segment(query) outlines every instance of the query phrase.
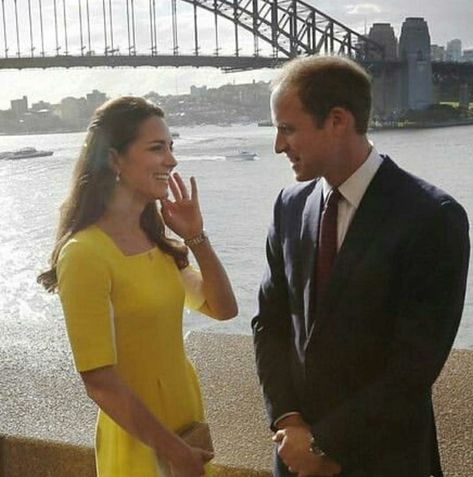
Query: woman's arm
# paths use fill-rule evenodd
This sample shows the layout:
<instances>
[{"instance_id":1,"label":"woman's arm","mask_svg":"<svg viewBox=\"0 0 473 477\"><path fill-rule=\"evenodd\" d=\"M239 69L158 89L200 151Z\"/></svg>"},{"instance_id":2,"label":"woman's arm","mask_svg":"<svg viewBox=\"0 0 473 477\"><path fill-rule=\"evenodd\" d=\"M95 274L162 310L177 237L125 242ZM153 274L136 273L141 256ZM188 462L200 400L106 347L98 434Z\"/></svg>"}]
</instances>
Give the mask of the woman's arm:
<instances>
[{"instance_id":1,"label":"woman's arm","mask_svg":"<svg viewBox=\"0 0 473 477\"><path fill-rule=\"evenodd\" d=\"M214 456L203 450L188 446L182 439L163 425L147 408L135 393L125 384L116 371L114 366L108 366L80 373L85 386L88 396L109 416L118 424L129 433L153 449L159 458L171 463L175 476L190 477L200 477L204 472L204 464Z\"/></svg>"},{"instance_id":2,"label":"woman's arm","mask_svg":"<svg viewBox=\"0 0 473 477\"><path fill-rule=\"evenodd\" d=\"M203 277L203 290L206 302L199 310L212 317L223 320L232 318L237 315L238 309L235 297L229 280L225 270L207 238L203 240L193 240L202 235L203 229L203 220L199 206L197 186L195 178L190 178L191 192L190 197L187 188L179 174L175 173L169 180L171 190L174 197L174 201L167 199L161 200L163 218L167 226L177 234L184 239L196 258Z\"/></svg>"},{"instance_id":3,"label":"woman's arm","mask_svg":"<svg viewBox=\"0 0 473 477\"><path fill-rule=\"evenodd\" d=\"M238 307L229 279L223 266L207 238L199 244L189 246L198 263L202 275L203 283L203 290L205 298L205 302L200 311L213 318L221 320L226 320L235 317L238 313Z\"/></svg>"}]
</instances>

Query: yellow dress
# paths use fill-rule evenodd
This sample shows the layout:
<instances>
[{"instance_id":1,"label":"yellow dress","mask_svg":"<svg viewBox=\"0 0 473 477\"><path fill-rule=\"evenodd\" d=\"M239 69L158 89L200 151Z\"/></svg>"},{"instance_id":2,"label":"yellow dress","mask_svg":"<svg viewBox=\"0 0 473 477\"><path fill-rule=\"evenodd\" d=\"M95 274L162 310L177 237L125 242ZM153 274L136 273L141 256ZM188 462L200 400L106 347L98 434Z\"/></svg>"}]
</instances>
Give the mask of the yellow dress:
<instances>
[{"instance_id":1,"label":"yellow dress","mask_svg":"<svg viewBox=\"0 0 473 477\"><path fill-rule=\"evenodd\" d=\"M57 267L59 291L76 368L80 372L114 364L120 376L135 392L162 423L172 430L176 430L195 420L203 420L203 407L197 378L193 367L185 355L182 330L183 304L198 309L203 303L186 295L181 275L173 259L156 247L150 251L129 256L124 255L109 236L94 225L75 234L61 249ZM98 477L162 477L154 451L130 435L99 409L96 432L96 461Z\"/></svg>"}]
</instances>

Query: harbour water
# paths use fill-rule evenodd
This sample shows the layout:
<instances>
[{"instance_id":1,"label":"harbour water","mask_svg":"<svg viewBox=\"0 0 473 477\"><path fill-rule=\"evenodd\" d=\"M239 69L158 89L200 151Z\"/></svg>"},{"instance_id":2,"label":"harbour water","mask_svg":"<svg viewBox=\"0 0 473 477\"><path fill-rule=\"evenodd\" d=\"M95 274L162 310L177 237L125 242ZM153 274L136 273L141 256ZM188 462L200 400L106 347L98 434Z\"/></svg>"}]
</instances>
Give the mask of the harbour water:
<instances>
[{"instance_id":1,"label":"harbour water","mask_svg":"<svg viewBox=\"0 0 473 477\"><path fill-rule=\"evenodd\" d=\"M240 307L240 317L225 323L218 323L194 313L185 313L185 330L210 327L211 331L230 333L250 333L250 320L255 308L258 285L263 271L265 236L274 199L280 189L293 181L292 172L283 156L276 156L272 150L273 128L259 128L254 125L234 125L230 127L206 126L179 129L180 137L174 141L180 171L185 177L196 176L207 231L230 275L236 291ZM0 162L0 320L0 326L8 322L11 335L3 340L25 340L27 334L34 334L36 329L47 329L51 321L62 320L58 297L46 294L35 282L36 274L44 268L53 244L59 205L66 195L72 170L84 137L83 133L31 136L0 136L0 152L28 146L55 151L53 156ZM465 207L471 220L473 216L473 125L438 129L387 131L373 132L370 136L379 151L390 155L399 165L448 191ZM455 347L473 349L473 268L471 264L464 315ZM225 160L225 156L241 150L256 152L260 160L250 161Z\"/></svg>"}]
</instances>

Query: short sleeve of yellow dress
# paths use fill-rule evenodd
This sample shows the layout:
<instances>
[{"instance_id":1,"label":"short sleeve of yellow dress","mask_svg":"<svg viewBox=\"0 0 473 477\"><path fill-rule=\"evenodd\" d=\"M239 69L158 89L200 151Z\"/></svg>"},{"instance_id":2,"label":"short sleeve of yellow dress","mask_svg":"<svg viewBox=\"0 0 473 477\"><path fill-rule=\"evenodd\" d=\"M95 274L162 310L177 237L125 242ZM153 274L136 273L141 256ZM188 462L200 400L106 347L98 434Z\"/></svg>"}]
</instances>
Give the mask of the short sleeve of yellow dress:
<instances>
[{"instance_id":1,"label":"short sleeve of yellow dress","mask_svg":"<svg viewBox=\"0 0 473 477\"><path fill-rule=\"evenodd\" d=\"M66 326L77 370L81 372L117 363L114 334L113 310L110 301L110 290L111 284L110 273L104 261L100 260L93 248L82 242L72 239L62 248L58 265L58 278L59 292L66 321Z\"/></svg>"},{"instance_id":2,"label":"short sleeve of yellow dress","mask_svg":"<svg viewBox=\"0 0 473 477\"><path fill-rule=\"evenodd\" d=\"M189 287L172 258L157 247L149 251L129 256L124 255L109 236L94 225L75 234L61 249L57 268L59 293L64 313L68 335L76 368L81 372L113 364L120 376L134 391L159 420L170 429L177 430L193 421L204 419L201 395L194 368L185 355L182 328L183 304L197 308L203 304L195 269L193 286ZM152 450L130 435L99 409L96 432L96 461L98 477L166 477Z\"/></svg>"}]
</instances>

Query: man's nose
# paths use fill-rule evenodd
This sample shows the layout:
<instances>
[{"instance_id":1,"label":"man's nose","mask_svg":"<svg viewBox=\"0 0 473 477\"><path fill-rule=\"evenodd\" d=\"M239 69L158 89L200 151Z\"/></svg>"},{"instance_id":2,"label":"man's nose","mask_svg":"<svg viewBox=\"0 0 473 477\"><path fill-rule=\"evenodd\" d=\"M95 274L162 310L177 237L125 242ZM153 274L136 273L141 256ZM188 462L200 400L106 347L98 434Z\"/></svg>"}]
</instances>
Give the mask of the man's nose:
<instances>
[{"instance_id":1,"label":"man's nose","mask_svg":"<svg viewBox=\"0 0 473 477\"><path fill-rule=\"evenodd\" d=\"M274 150L277 154L281 153L285 151L287 147L287 143L283 135L278 131L276 134L276 136L274 144Z\"/></svg>"}]
</instances>

